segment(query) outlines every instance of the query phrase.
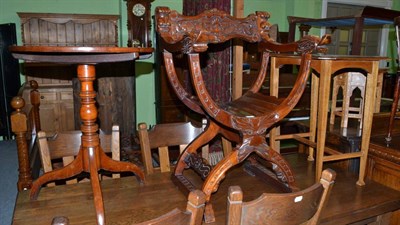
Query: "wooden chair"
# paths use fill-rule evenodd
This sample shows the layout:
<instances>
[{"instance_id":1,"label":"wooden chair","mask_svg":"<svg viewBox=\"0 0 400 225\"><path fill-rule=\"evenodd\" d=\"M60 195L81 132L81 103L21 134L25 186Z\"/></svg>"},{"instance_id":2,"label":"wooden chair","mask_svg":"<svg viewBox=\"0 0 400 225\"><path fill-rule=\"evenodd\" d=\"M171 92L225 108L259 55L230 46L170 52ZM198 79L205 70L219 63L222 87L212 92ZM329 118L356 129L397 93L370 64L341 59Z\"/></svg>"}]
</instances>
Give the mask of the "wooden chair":
<instances>
[{"instance_id":1,"label":"wooden chair","mask_svg":"<svg viewBox=\"0 0 400 225\"><path fill-rule=\"evenodd\" d=\"M286 44L277 43L269 37L270 25L268 21L269 14L265 12L259 12L250 15L246 18L234 18L228 13L214 9L205 11L197 16L185 16L166 7L156 7L156 28L161 38L165 42L164 61L168 76L175 73L172 52L180 52L186 54L188 58L193 87L196 93L198 102L197 106L203 110L213 123L191 144L179 159L176 171L189 167L188 162L195 148L191 149L190 146L194 144L201 146L209 142L209 136L214 135L218 129L230 130L240 134L240 139L233 151L214 167L206 179L202 189L209 201L212 193L218 189L219 183L225 176L226 172L232 167L244 161L252 152L272 165L278 181L290 189L296 189L294 177L289 165L280 154L269 148L265 140L267 130L282 119L294 108L304 91L310 70L311 52L318 48L320 44L326 44L327 38L320 39L315 37L307 36L300 41ZM215 102L208 92L203 80L199 53L208 51L208 44L216 44L225 42L235 38L254 43L259 42L259 48L262 53L260 68L258 77L251 88L242 96L230 102L219 103ZM290 94L284 99L279 99L273 96L267 96L259 92L265 79L270 52L290 53L295 52L301 54L301 63L296 83ZM207 221L213 221L213 217L209 215L212 210L207 204L206 209ZM185 92L181 92L178 97L184 99ZM174 80L173 86L180 81ZM182 175L175 173L175 177Z\"/></svg>"},{"instance_id":2,"label":"wooden chair","mask_svg":"<svg viewBox=\"0 0 400 225\"><path fill-rule=\"evenodd\" d=\"M134 225L167 225L171 224L178 225L201 225L202 221L205 203L205 197L204 193L199 190L195 190L189 193L188 200L186 209L184 212L178 209L175 209L157 218L151 220L136 224ZM60 216L53 218L52 225L69 225L69 221L67 217Z\"/></svg>"},{"instance_id":3,"label":"wooden chair","mask_svg":"<svg viewBox=\"0 0 400 225\"><path fill-rule=\"evenodd\" d=\"M170 172L173 165L171 165L171 160L169 156L170 147L175 146L179 146L179 155L186 147L186 146L199 136L203 131L203 127L195 127L189 122L184 122L182 123L174 123L158 124L149 129L148 128L146 123L140 123L138 126L138 134L140 143L142 158L146 174L151 174L156 171L165 172ZM158 154L152 154L152 149L158 149ZM159 167L154 167L153 161L158 161ZM197 158L198 160L202 160L201 158ZM158 159L152 156L155 155Z\"/></svg>"},{"instance_id":4,"label":"wooden chair","mask_svg":"<svg viewBox=\"0 0 400 225\"><path fill-rule=\"evenodd\" d=\"M54 170L53 165L54 160L61 159L62 163L61 167L65 166L72 162L79 151L81 142L81 131L65 131L54 134L52 137L48 137L44 131L39 131L38 136L37 143L39 148L43 170L46 173ZM101 146L103 150L107 153L111 152L113 160L120 161L120 147L119 126L115 125L112 128L112 135L104 134L101 130L99 135L101 142ZM66 180L67 184L77 183L78 179ZM121 176L118 174L112 174L112 178L118 178ZM54 183L50 183L46 186L54 186Z\"/></svg>"},{"instance_id":5,"label":"wooden chair","mask_svg":"<svg viewBox=\"0 0 400 225\"><path fill-rule=\"evenodd\" d=\"M389 142L392 140L392 133L394 124L394 120L399 118L396 114L398 110L398 106L400 93L400 66L398 65L396 81L394 91L393 100L389 121L388 132L387 134L386 141ZM396 32L397 54L397 60L400 60L400 17L396 17L394 21L395 28Z\"/></svg>"},{"instance_id":6,"label":"wooden chair","mask_svg":"<svg viewBox=\"0 0 400 225\"><path fill-rule=\"evenodd\" d=\"M298 192L277 194L267 193L262 194L258 199L247 202L243 202L243 194L241 188L238 186L233 186L229 188L228 202L227 207L227 224L232 225L258 224L266 225L270 224L277 225L283 224L288 225L293 225L304 224L311 225L318 224L318 221L325 204L328 200L336 175L335 171L328 169L323 171L321 179L319 183L317 183L306 189Z\"/></svg>"}]
</instances>

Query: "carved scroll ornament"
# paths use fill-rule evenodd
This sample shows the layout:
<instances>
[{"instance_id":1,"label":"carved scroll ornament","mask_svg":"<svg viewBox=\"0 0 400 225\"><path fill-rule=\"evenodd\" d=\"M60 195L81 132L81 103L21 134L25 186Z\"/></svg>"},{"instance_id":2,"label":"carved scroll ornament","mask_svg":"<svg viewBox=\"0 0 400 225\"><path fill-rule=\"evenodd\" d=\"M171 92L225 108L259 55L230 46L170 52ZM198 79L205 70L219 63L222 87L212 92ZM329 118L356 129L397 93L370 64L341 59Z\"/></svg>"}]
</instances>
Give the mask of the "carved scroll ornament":
<instances>
[{"instance_id":1,"label":"carved scroll ornament","mask_svg":"<svg viewBox=\"0 0 400 225\"><path fill-rule=\"evenodd\" d=\"M196 16L183 16L176 11L165 7L157 7L156 12L157 29L159 33L166 42L173 44L182 41L184 42L184 53L207 51L207 43L219 43L227 41L234 37L238 37L249 42L257 42L263 39L269 40L270 38L268 34L270 27L270 23L268 22L269 14L266 12L258 12L255 14L251 14L245 18L241 19L235 18L223 11L215 9L204 11L203 13Z\"/></svg>"}]
</instances>

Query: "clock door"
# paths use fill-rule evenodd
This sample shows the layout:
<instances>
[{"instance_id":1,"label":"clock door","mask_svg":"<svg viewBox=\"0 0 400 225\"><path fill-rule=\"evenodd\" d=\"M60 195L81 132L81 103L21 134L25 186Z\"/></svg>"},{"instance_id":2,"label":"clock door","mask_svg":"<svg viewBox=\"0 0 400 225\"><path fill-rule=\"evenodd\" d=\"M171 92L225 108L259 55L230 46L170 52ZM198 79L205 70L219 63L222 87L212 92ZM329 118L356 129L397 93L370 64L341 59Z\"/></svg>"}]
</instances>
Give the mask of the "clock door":
<instances>
[{"instance_id":1,"label":"clock door","mask_svg":"<svg viewBox=\"0 0 400 225\"><path fill-rule=\"evenodd\" d=\"M152 0L127 0L127 9L128 21L127 25L128 29L128 47L152 47L150 32L151 28L151 23L150 19L151 13L151 4Z\"/></svg>"}]
</instances>

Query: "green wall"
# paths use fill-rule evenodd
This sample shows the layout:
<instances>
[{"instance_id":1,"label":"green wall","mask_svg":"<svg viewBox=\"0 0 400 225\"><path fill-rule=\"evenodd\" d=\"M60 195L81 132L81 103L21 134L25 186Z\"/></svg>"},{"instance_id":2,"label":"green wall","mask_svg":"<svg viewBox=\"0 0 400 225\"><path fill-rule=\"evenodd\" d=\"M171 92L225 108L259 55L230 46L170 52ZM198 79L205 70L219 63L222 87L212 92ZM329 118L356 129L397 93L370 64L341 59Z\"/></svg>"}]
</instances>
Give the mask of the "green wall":
<instances>
[{"instance_id":1,"label":"green wall","mask_svg":"<svg viewBox=\"0 0 400 225\"><path fill-rule=\"evenodd\" d=\"M127 19L126 12L126 6L124 0L0 0L0 23L16 23L17 27L21 26L16 12L38 12L92 14L116 14L121 16L119 26L120 42L120 46L126 46L127 40L127 34L126 23ZM319 18L321 14L322 0L244 0L245 7L244 10L244 15L250 14L256 11L268 11L271 15L270 22L273 24L278 24L280 31L288 31L287 15ZM136 62L136 68L137 80L136 85L137 107L137 122L145 122L149 124L155 124L155 91L153 67L154 67L154 57L146 60ZM152 12L154 12L155 7L163 5L179 11L182 11L182 1L178 0L155 0L152 4ZM400 1L393 1L393 9L400 10ZM21 34L17 28L18 44L21 44ZM393 57L393 52L390 48L388 55L389 57ZM319 35L318 29L313 29L313 34ZM393 46L394 41L389 43L389 48ZM395 34L391 32L392 37Z\"/></svg>"},{"instance_id":2,"label":"green wall","mask_svg":"<svg viewBox=\"0 0 400 225\"><path fill-rule=\"evenodd\" d=\"M122 0L0 0L0 23L15 23L17 27L17 40L19 45L22 44L21 33L18 29L20 26L19 18L16 12L59 13L94 14L109 14L120 15L119 28L120 39L118 44L121 46L126 46L128 35L126 25L127 18L126 9L126 3ZM137 105L137 122L146 122L149 124L155 124L155 104L154 81L153 65L154 61L154 56L152 58L138 62L136 67L137 77L136 87ZM155 7L161 5L168 5L169 7L180 11L182 9L182 5L181 1L171 0L157 0L152 3L152 13Z\"/></svg>"},{"instance_id":3,"label":"green wall","mask_svg":"<svg viewBox=\"0 0 400 225\"><path fill-rule=\"evenodd\" d=\"M279 30L282 31L288 31L287 15L303 17L319 18L321 15L321 0L244 0L244 15L247 15L256 11L265 11L269 12L271 16L269 21L273 24L278 24Z\"/></svg>"}]
</instances>

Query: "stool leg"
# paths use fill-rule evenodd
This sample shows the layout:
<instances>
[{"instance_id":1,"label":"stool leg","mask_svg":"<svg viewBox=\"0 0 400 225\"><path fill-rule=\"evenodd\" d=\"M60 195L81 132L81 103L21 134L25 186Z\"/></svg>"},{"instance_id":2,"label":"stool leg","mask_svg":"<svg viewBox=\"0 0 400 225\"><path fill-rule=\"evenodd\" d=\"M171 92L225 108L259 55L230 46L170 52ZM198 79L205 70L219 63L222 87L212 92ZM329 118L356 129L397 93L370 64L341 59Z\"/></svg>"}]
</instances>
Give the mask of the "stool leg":
<instances>
[{"instance_id":1,"label":"stool leg","mask_svg":"<svg viewBox=\"0 0 400 225\"><path fill-rule=\"evenodd\" d=\"M337 109L336 109L338 90L339 92L339 85L337 83L337 79L336 77L334 78L332 94L331 109L330 120L330 124L333 125L334 123L335 117L335 113Z\"/></svg>"},{"instance_id":2,"label":"stool leg","mask_svg":"<svg viewBox=\"0 0 400 225\"><path fill-rule=\"evenodd\" d=\"M394 92L393 100L389 121L388 131L386 139L387 142L390 142L392 138L392 134L394 123L394 118L395 120L398 105L400 93L400 73L398 73L396 78L396 82Z\"/></svg>"},{"instance_id":3,"label":"stool leg","mask_svg":"<svg viewBox=\"0 0 400 225\"><path fill-rule=\"evenodd\" d=\"M365 91L365 87L364 89L360 89L361 93L361 98L360 103L359 114L360 120L359 118L360 124L360 129L362 129L363 125L363 119L364 105Z\"/></svg>"},{"instance_id":4,"label":"stool leg","mask_svg":"<svg viewBox=\"0 0 400 225\"><path fill-rule=\"evenodd\" d=\"M347 128L348 122L348 117L350 101L350 98L352 94L352 90L349 87L349 82L347 82L344 84L343 93L343 98L342 113L341 111L342 116L341 121L341 127L343 128ZM347 75L348 77L348 74Z\"/></svg>"}]
</instances>

